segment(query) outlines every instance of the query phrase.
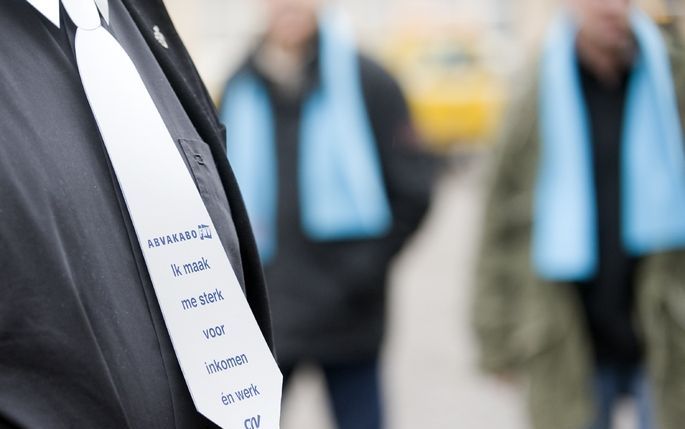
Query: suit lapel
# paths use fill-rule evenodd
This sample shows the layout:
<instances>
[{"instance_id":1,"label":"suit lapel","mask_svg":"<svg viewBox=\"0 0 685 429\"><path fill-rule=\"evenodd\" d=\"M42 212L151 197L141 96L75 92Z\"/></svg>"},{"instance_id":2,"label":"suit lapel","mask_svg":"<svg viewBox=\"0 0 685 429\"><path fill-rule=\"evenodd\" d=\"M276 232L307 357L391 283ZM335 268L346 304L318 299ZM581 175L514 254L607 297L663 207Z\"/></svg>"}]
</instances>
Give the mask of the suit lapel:
<instances>
[{"instance_id":1,"label":"suit lapel","mask_svg":"<svg viewBox=\"0 0 685 429\"><path fill-rule=\"evenodd\" d=\"M144 1L122 0L169 80L189 115L192 121L201 133L213 132L218 134L221 130L212 101L181 39L173 25L164 5L161 0L148 0ZM209 135L202 135L206 140L210 140Z\"/></svg>"}]
</instances>

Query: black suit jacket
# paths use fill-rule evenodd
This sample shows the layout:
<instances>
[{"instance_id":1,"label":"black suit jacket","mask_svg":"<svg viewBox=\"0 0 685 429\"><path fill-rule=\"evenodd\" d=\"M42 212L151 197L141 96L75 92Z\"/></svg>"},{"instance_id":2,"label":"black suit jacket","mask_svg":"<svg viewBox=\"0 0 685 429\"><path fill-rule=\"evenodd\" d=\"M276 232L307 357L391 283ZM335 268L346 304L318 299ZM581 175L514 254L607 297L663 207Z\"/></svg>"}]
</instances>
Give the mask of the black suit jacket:
<instances>
[{"instance_id":1,"label":"black suit jacket","mask_svg":"<svg viewBox=\"0 0 685 429\"><path fill-rule=\"evenodd\" d=\"M144 37L200 135L210 147L223 183L233 215L239 239L245 279L247 299L265 338L269 346L273 351L273 343L268 298L262 268L246 210L234 175L226 157L226 134L224 125L220 123L213 103L194 65L161 0L122 0ZM168 47L165 47L155 39L155 25L165 37Z\"/></svg>"},{"instance_id":2,"label":"black suit jacket","mask_svg":"<svg viewBox=\"0 0 685 429\"><path fill-rule=\"evenodd\" d=\"M76 73L72 22L61 14L63 27L57 28L24 0L0 1L0 118L0 318L0 428L210 428L217 427L196 412L180 368L140 252L127 246L135 247L135 234L103 148ZM121 13L121 32L138 28L201 137L211 149L229 203L240 246L243 276L248 302L270 346L271 333L267 300L260 264L242 200L225 155L224 129L219 123L208 95L160 0L116 0L117 14L125 7L133 22ZM110 213L110 222L95 223L81 192L94 189L100 195L98 213ZM69 123L60 127L61 117L50 121L50 112L64 111ZM168 49L155 40L155 26L166 36ZM141 48L138 34L129 34L149 62L148 52ZM53 157L56 164L67 166L45 172ZM109 246L106 241L111 231L117 245ZM83 224L81 214L91 220ZM52 76L59 82L53 89ZM44 75L42 67L50 67Z\"/></svg>"}]
</instances>

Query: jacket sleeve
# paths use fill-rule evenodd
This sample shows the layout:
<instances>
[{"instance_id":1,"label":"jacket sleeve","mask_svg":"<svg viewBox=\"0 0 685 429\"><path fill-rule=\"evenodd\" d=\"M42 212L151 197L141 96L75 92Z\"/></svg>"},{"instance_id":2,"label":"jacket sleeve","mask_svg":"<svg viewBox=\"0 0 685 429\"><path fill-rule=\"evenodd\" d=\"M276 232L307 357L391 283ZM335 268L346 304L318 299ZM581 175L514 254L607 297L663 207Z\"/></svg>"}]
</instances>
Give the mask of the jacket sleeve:
<instances>
[{"instance_id":1,"label":"jacket sleeve","mask_svg":"<svg viewBox=\"0 0 685 429\"><path fill-rule=\"evenodd\" d=\"M534 280L530 267L530 250L534 180L537 167L537 153L535 91L526 91L510 107L500 140L495 150L487 194L486 207L476 277L472 318L480 354L480 367L489 372L510 372L516 370L523 360L517 333L521 312L525 310L524 295Z\"/></svg>"},{"instance_id":2,"label":"jacket sleeve","mask_svg":"<svg viewBox=\"0 0 685 429\"><path fill-rule=\"evenodd\" d=\"M428 209L437 165L437 160L422 149L413 125L406 100L398 83L382 68L370 60L362 56L360 62L363 90L368 113L379 150L386 188L394 219L392 230L387 241L389 257L394 256L419 226Z\"/></svg>"}]
</instances>

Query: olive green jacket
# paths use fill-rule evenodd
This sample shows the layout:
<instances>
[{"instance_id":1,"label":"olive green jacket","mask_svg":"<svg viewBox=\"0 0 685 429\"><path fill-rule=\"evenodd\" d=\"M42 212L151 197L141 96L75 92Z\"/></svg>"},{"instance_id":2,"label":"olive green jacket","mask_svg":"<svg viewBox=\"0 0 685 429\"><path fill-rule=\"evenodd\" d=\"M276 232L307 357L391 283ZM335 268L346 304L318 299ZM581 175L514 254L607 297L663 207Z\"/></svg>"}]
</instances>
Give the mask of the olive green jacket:
<instances>
[{"instance_id":1,"label":"olive green jacket","mask_svg":"<svg viewBox=\"0 0 685 429\"><path fill-rule=\"evenodd\" d=\"M487 204L473 311L473 320L480 348L481 365L488 372L520 375L525 382L533 428L538 429L582 429L588 426L594 413L591 384L593 367L589 340L577 293L571 284L551 284L540 279L533 272L531 258L531 236L534 186L536 178L540 142L538 132L537 79L533 79L533 84L514 105L510 113L501 144L497 147ZM685 250L652 255L644 258L638 264L637 297L639 333L646 343L646 364L652 385L661 429L685 429ZM669 31L666 35L682 121L685 122L685 52L674 32Z\"/></svg>"}]
</instances>

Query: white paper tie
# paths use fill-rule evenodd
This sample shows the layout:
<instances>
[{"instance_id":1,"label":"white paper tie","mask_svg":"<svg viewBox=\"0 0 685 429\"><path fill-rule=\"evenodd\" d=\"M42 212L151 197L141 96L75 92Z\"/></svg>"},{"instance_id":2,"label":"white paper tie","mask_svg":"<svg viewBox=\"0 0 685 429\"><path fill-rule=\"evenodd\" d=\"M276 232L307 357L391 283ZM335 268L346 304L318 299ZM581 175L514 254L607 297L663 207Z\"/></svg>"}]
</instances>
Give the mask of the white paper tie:
<instances>
[{"instance_id":1,"label":"white paper tie","mask_svg":"<svg viewBox=\"0 0 685 429\"><path fill-rule=\"evenodd\" d=\"M103 26L94 0L62 0L65 9L77 28L75 42L76 59L83 86L120 184L173 345L197 410L221 427L233 429L254 428L278 429L279 425L282 377L245 298L212 222L192 178L163 120L133 63L116 39Z\"/></svg>"}]
</instances>

